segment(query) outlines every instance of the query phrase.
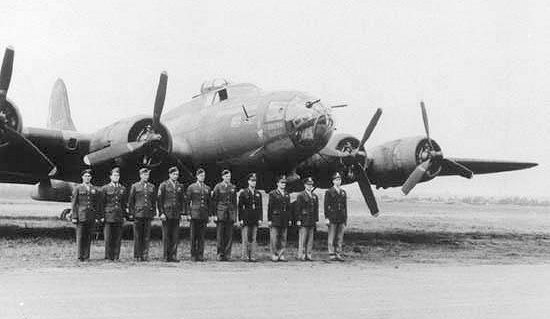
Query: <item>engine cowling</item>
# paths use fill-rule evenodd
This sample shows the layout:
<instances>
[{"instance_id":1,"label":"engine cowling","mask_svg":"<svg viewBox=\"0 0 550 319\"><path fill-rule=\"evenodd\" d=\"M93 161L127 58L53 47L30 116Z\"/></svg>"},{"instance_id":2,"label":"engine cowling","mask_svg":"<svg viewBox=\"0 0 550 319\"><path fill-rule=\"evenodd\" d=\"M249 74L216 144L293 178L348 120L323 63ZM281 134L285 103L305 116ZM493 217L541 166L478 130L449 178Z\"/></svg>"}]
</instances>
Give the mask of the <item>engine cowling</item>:
<instances>
[{"instance_id":1,"label":"engine cowling","mask_svg":"<svg viewBox=\"0 0 550 319\"><path fill-rule=\"evenodd\" d=\"M5 121L6 125L10 127L19 133L21 133L23 125L22 122L22 118L18 109L12 101L6 100L5 104L0 104L0 120ZM3 133L0 128L0 148L8 145L10 141L4 132Z\"/></svg>"},{"instance_id":2,"label":"engine cowling","mask_svg":"<svg viewBox=\"0 0 550 319\"><path fill-rule=\"evenodd\" d=\"M397 187L402 185L418 165L427 160L427 152L430 148L427 138L423 136L408 137L392 141L375 147L369 150L368 163L368 176L371 182L379 188ZM426 173L421 181L422 182L430 180L437 176L441 170L441 165L433 165ZM436 151L441 151L440 146L432 139L433 146Z\"/></svg>"},{"instance_id":3,"label":"engine cowling","mask_svg":"<svg viewBox=\"0 0 550 319\"><path fill-rule=\"evenodd\" d=\"M157 132L152 132L151 128L153 121L152 117L144 116L135 116L135 117L124 119L116 122L98 131L90 147L90 152L97 151L111 145L122 144L130 142L138 142L147 138L147 134L156 134L160 135L159 143L162 148L169 153L172 149L172 138L167 128L162 125L157 129ZM149 165L155 164L154 162Z\"/></svg>"},{"instance_id":4,"label":"engine cowling","mask_svg":"<svg viewBox=\"0 0 550 319\"><path fill-rule=\"evenodd\" d=\"M35 188L31 194L31 198L35 200L42 201L71 202L72 188L77 184L58 180L46 180L37 184Z\"/></svg>"},{"instance_id":5,"label":"engine cowling","mask_svg":"<svg viewBox=\"0 0 550 319\"><path fill-rule=\"evenodd\" d=\"M309 158L298 165L297 172L300 176L305 176L312 175L317 177L316 185L322 188L328 188L332 186L332 175L335 171L348 172L349 165L344 160L337 157L322 155L323 151L322 149L320 152L313 155ZM340 133L333 135L327 144L324 149L335 150L342 152L346 152L357 148L360 142L357 138L349 134ZM342 176L344 184L355 182L354 176L349 174L345 174Z\"/></svg>"}]
</instances>

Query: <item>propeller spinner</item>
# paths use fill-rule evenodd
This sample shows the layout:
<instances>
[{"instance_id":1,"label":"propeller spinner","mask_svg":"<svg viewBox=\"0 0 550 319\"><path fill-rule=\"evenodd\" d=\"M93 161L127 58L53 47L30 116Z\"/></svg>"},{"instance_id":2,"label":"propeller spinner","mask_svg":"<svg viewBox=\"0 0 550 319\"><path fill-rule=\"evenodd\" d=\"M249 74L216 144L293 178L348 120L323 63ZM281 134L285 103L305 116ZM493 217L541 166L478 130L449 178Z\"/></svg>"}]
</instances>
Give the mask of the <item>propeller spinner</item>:
<instances>
[{"instance_id":1,"label":"propeller spinner","mask_svg":"<svg viewBox=\"0 0 550 319\"><path fill-rule=\"evenodd\" d=\"M7 100L7 93L11 80L13 68L14 56L14 51L11 46L6 48L0 73L0 133L6 136L7 140L20 144L22 148L26 149L29 154L36 157L36 166L40 172L47 172L47 176L50 177L56 174L57 170L55 166L49 158L35 145L22 134L17 129L13 127L17 121L12 117L16 115L8 110L13 107Z\"/></svg>"},{"instance_id":2,"label":"propeller spinner","mask_svg":"<svg viewBox=\"0 0 550 319\"><path fill-rule=\"evenodd\" d=\"M341 158L342 162L351 168L359 185L361 192L372 215L377 217L379 213L379 209L373 192L371 184L366 173L365 160L366 156L365 152L361 151L374 130L382 114L382 109L378 108L369 123L357 148L346 151L342 151L325 149L319 154L327 156L337 157Z\"/></svg>"},{"instance_id":3,"label":"propeller spinner","mask_svg":"<svg viewBox=\"0 0 550 319\"><path fill-rule=\"evenodd\" d=\"M448 166L452 170L453 170L459 175L465 178L473 178L473 172L466 167L452 160L444 158L442 153L439 149L435 147L430 137L429 124L426 108L423 100L420 104L422 113L423 121L426 134L429 145L428 149L423 152L421 158L423 162L419 164L406 180L402 187L402 192L406 195L423 179L427 171L431 171L436 167L440 167L444 164Z\"/></svg>"}]
</instances>

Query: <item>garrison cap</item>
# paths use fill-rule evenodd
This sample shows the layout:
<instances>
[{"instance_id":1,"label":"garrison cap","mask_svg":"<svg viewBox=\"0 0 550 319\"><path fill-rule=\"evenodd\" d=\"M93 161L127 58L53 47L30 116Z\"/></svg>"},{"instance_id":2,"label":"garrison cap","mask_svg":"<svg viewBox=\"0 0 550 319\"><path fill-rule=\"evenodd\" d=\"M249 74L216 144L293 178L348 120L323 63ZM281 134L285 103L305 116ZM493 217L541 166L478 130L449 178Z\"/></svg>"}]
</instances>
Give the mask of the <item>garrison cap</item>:
<instances>
[{"instance_id":1,"label":"garrison cap","mask_svg":"<svg viewBox=\"0 0 550 319\"><path fill-rule=\"evenodd\" d=\"M110 172L110 174L117 173L121 174L120 173L120 168L118 167L113 167Z\"/></svg>"},{"instance_id":2,"label":"garrison cap","mask_svg":"<svg viewBox=\"0 0 550 319\"><path fill-rule=\"evenodd\" d=\"M312 177L308 177L304 179L303 182L305 184L309 185L313 185L314 183L314 181Z\"/></svg>"},{"instance_id":3,"label":"garrison cap","mask_svg":"<svg viewBox=\"0 0 550 319\"><path fill-rule=\"evenodd\" d=\"M88 174L92 175L92 169L84 169L81 174L81 176L86 175L84 174Z\"/></svg>"},{"instance_id":4,"label":"garrison cap","mask_svg":"<svg viewBox=\"0 0 550 319\"><path fill-rule=\"evenodd\" d=\"M196 176L202 174L206 173L204 172L206 171L202 168L200 168L196 170L196 174L195 174Z\"/></svg>"},{"instance_id":5,"label":"garrison cap","mask_svg":"<svg viewBox=\"0 0 550 319\"><path fill-rule=\"evenodd\" d=\"M335 172L332 176L332 180L339 179L341 179L341 176L339 172Z\"/></svg>"},{"instance_id":6,"label":"garrison cap","mask_svg":"<svg viewBox=\"0 0 550 319\"><path fill-rule=\"evenodd\" d=\"M278 182L282 182L286 183L287 182L286 175L282 174L284 175L279 175L277 178L277 184Z\"/></svg>"},{"instance_id":7,"label":"garrison cap","mask_svg":"<svg viewBox=\"0 0 550 319\"><path fill-rule=\"evenodd\" d=\"M179 172L179 171L178 167L174 166L172 168L171 166L168 170L169 175L170 174L175 172Z\"/></svg>"},{"instance_id":8,"label":"garrison cap","mask_svg":"<svg viewBox=\"0 0 550 319\"><path fill-rule=\"evenodd\" d=\"M227 174L231 173L230 170L226 169L224 169L221 173L222 177L223 176Z\"/></svg>"},{"instance_id":9,"label":"garrison cap","mask_svg":"<svg viewBox=\"0 0 550 319\"><path fill-rule=\"evenodd\" d=\"M247 180L251 180L256 181L257 180L257 176L256 173L252 172L253 173L249 173L247 177L249 179Z\"/></svg>"},{"instance_id":10,"label":"garrison cap","mask_svg":"<svg viewBox=\"0 0 550 319\"><path fill-rule=\"evenodd\" d=\"M149 171L151 170L145 167L143 169L142 167L139 171L140 174L151 172Z\"/></svg>"}]
</instances>

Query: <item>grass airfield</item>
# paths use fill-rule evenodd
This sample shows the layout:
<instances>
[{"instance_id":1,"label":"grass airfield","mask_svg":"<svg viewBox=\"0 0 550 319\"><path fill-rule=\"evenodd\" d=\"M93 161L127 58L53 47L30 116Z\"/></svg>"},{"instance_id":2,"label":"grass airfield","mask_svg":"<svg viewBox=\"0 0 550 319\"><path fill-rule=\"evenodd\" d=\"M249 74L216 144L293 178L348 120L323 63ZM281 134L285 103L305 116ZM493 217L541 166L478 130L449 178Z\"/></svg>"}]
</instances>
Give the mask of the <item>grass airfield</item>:
<instances>
[{"instance_id":1,"label":"grass airfield","mask_svg":"<svg viewBox=\"0 0 550 319\"><path fill-rule=\"evenodd\" d=\"M103 241L100 235L92 244L92 261L80 263L75 260L74 225L57 218L66 203L36 202L26 198L20 189L12 189L0 201L0 280L3 288L0 293L0 318L202 318L253 317L328 318L342 315L353 318L369 316L389 318L477 317L490 318L544 318L550 309L547 301L550 295L547 283L550 277L550 209L546 207L503 205L480 205L387 201L380 202L382 214L377 218L370 217L363 203L355 197L350 200L350 218L345 240L346 263L329 263L326 251L326 226L320 222L316 236L314 262L300 262L295 260L297 241L293 230L289 239L288 263L273 263L269 261L268 232L265 225L259 231L259 263L245 263L238 260L240 252L239 233L235 231L232 263L215 262L215 232L212 223L207 236L206 255L209 260L205 263L189 262L188 226L182 227L179 251L181 262L176 264L161 262L160 221L155 221L149 263L137 263L132 260L131 224L126 225L120 262L103 261Z\"/></svg>"}]
</instances>

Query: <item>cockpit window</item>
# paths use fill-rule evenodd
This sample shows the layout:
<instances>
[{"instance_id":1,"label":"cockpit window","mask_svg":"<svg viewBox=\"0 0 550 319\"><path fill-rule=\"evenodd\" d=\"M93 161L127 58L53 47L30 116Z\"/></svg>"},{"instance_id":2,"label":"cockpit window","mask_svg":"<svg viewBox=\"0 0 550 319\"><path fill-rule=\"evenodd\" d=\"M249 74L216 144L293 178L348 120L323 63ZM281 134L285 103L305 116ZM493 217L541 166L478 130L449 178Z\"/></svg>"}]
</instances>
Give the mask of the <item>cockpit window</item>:
<instances>
[{"instance_id":1,"label":"cockpit window","mask_svg":"<svg viewBox=\"0 0 550 319\"><path fill-rule=\"evenodd\" d=\"M286 116L287 122L289 126L289 131L292 132L292 136L291 136L296 144L302 146L313 146L324 141L326 132L331 131L333 124L329 108L325 107L318 99L309 99L305 96L297 95L290 101Z\"/></svg>"}]
</instances>

